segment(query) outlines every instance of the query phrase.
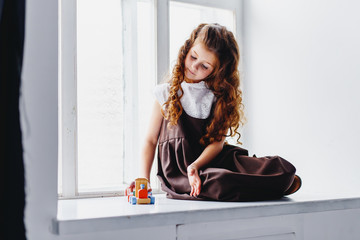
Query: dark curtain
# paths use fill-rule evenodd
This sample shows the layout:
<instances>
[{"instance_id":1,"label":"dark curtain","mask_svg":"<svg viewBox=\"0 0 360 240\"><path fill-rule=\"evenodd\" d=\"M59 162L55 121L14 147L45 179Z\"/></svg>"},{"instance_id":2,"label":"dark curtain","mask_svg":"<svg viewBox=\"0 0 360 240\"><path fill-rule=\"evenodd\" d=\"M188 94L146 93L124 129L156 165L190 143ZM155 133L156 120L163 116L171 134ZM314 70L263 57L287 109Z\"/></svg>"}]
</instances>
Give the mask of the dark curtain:
<instances>
[{"instance_id":1,"label":"dark curtain","mask_svg":"<svg viewBox=\"0 0 360 240\"><path fill-rule=\"evenodd\" d=\"M23 59L25 0L0 0L0 101L0 134L1 138L0 147L0 225L0 239L5 240L9 239L14 240L26 239L25 235L24 214L25 201L24 178L24 170L22 140L19 112L19 104L22 64Z\"/></svg>"}]
</instances>

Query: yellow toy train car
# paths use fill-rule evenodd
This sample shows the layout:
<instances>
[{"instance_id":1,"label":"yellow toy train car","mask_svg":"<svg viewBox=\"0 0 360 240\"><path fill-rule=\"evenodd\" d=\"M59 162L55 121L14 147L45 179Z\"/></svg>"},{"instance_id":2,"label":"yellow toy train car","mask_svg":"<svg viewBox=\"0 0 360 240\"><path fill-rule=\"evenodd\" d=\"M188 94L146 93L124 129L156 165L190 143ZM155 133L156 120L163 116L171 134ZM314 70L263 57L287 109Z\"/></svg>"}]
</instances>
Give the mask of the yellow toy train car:
<instances>
[{"instance_id":1,"label":"yellow toy train car","mask_svg":"<svg viewBox=\"0 0 360 240\"><path fill-rule=\"evenodd\" d=\"M128 202L133 205L138 204L154 204L155 202L155 198L156 197L152 196L152 192L150 188L149 187L148 180L145 178L137 178L134 183L131 184L130 187L126 188L125 193L125 194L128 198Z\"/></svg>"}]
</instances>

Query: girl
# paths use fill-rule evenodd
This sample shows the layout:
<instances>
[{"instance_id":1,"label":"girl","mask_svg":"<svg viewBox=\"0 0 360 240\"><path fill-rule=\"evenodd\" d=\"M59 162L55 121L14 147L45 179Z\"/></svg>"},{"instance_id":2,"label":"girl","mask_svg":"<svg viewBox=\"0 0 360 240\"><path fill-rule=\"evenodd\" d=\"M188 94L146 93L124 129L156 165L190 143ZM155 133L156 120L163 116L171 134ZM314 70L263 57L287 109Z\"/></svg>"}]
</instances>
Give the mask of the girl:
<instances>
[{"instance_id":1,"label":"girl","mask_svg":"<svg viewBox=\"0 0 360 240\"><path fill-rule=\"evenodd\" d=\"M169 198L232 201L241 201L275 199L292 193L298 190L301 184L300 178L295 175L295 166L278 156L258 158L248 156L247 150L226 144L224 138L228 135L241 137L237 129L245 123L238 68L239 60L239 52L237 43L232 33L219 24L201 24L192 32L190 37L180 49L177 61L172 73L169 83L158 85L154 91L156 99L153 109L149 130L145 138L145 142L142 153L141 176L150 179L150 172L156 148L158 144L158 175L162 188Z\"/></svg>"}]
</instances>

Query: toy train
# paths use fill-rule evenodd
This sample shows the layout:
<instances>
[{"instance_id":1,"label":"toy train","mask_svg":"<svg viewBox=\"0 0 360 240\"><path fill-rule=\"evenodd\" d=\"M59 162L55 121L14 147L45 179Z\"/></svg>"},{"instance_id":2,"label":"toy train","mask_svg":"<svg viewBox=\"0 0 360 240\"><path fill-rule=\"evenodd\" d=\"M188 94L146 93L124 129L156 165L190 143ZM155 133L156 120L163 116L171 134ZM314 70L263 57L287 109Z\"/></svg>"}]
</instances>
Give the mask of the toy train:
<instances>
[{"instance_id":1,"label":"toy train","mask_svg":"<svg viewBox=\"0 0 360 240\"><path fill-rule=\"evenodd\" d=\"M145 178L137 178L129 187L125 189L125 194L128 198L128 202L133 205L138 204L154 204L155 202L155 198L156 197L152 196L152 192L150 188L149 187L148 180Z\"/></svg>"}]
</instances>

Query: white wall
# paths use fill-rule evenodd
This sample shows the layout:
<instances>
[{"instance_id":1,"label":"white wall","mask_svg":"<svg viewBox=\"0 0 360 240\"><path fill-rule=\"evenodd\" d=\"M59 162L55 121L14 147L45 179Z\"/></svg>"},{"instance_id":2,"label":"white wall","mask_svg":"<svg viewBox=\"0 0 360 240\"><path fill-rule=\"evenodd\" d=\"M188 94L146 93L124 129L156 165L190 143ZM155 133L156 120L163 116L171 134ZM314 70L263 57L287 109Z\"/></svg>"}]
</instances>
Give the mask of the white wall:
<instances>
[{"instance_id":1,"label":"white wall","mask_svg":"<svg viewBox=\"0 0 360 240\"><path fill-rule=\"evenodd\" d=\"M26 3L26 19L24 61L23 69L21 109L24 154L26 185L26 192L27 196L26 200L25 219L28 240L44 240L55 238L50 232L51 220L56 217L57 201L57 143L58 134L57 132L58 102L57 98L58 94L57 80L58 68L58 53L57 44L58 40L57 27L58 22L57 17L58 6L57 1L39 0L28 0Z\"/></svg>"},{"instance_id":2,"label":"white wall","mask_svg":"<svg viewBox=\"0 0 360 240\"><path fill-rule=\"evenodd\" d=\"M360 179L358 175L360 164L359 148L360 144L360 63L360 33L359 28L360 16L358 12L360 8L360 2L348 0L308 0L298 1L276 0L260 0L254 1L244 0L244 36L245 88L246 106L248 113L248 122L245 133L249 140L246 144L252 152L261 155L280 155L294 163L303 179L303 190L318 192L326 190L335 192L352 191L358 195L354 189L360 189Z\"/></svg>"}]
</instances>

